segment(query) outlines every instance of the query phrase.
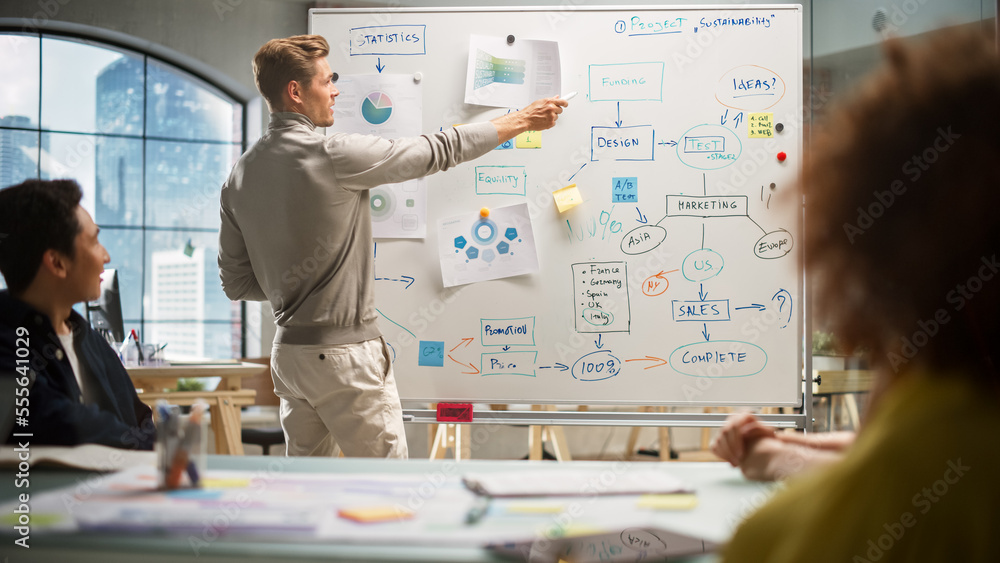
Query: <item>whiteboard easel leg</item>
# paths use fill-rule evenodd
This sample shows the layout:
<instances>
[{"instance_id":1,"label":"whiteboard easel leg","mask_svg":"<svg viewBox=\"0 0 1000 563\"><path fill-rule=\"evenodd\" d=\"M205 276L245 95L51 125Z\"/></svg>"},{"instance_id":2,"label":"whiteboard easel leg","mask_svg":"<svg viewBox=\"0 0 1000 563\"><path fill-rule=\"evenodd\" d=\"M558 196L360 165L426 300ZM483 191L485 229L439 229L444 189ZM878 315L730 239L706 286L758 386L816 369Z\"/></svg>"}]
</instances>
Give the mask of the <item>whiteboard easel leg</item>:
<instances>
[{"instance_id":1,"label":"whiteboard easel leg","mask_svg":"<svg viewBox=\"0 0 1000 563\"><path fill-rule=\"evenodd\" d=\"M529 460L543 460L543 446L545 441L551 442L555 451L555 456L558 461L572 461L567 442L562 426L537 426L533 425L529 427ZM554 405L532 405L531 409L534 411L552 411L556 410Z\"/></svg>"},{"instance_id":2,"label":"whiteboard easel leg","mask_svg":"<svg viewBox=\"0 0 1000 563\"><path fill-rule=\"evenodd\" d=\"M434 438L433 439L429 459L444 459L449 448L453 450L455 460L458 461L471 458L471 447L470 442L463 429L463 425L455 424L437 424Z\"/></svg>"}]
</instances>

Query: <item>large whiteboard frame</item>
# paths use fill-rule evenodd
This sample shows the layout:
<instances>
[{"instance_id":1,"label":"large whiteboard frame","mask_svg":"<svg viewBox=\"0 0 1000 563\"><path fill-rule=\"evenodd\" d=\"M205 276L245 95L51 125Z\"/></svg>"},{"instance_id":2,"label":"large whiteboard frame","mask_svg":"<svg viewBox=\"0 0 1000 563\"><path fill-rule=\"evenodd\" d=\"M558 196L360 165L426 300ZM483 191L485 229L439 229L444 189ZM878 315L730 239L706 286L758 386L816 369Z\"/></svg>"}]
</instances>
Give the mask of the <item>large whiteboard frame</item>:
<instances>
[{"instance_id":1,"label":"large whiteboard frame","mask_svg":"<svg viewBox=\"0 0 1000 563\"><path fill-rule=\"evenodd\" d=\"M310 9L309 32L324 35L331 44L329 63L337 74L406 74L418 79L423 91L423 131L493 118L507 111L463 103L469 34L560 41L563 90L580 92L555 129L543 133L543 148L502 150L429 178L428 235L424 241L378 240L376 264L377 296L382 330L393 349L396 378L402 400L472 402L667 405L802 405L804 279L797 262L802 213L790 208L782 223L769 200L792 189L802 154L802 11L795 5L667 6L343 9ZM518 203L528 203L542 269L538 273L444 289L442 285L436 225L444 218ZM610 263L620 264L626 292L627 330L608 332L582 322L572 289L574 266ZM655 101L591 100L590 76L598 67L662 61L662 99ZM421 52L351 52L350 29L423 25ZM594 155L594 134L635 125L655 143L653 157L642 162ZM476 194L477 166L514 166L528 177L525 194ZM697 170L706 161L686 160L685 143L735 138L742 148L731 165L710 171ZM784 84L782 98L767 107L741 106L722 81L758 81L766 76ZM685 365L674 357L682 348L705 357L757 357L754 369L681 373ZM667 203L689 206L726 201L737 213L706 218L669 214ZM570 183L578 183L587 201L562 215L555 211L549 193ZM621 242L628 233L658 238L657 223L670 225L663 243L639 254L625 254ZM721 274L698 281L690 256L707 248L726 264ZM638 178L638 205L610 204L612 178ZM749 113L770 113L783 130L766 139L748 139ZM482 330L488 319L529 332L530 337L486 342ZM662 31L662 22L693 21L679 33L631 34L636 18ZM764 259L749 248L785 240L794 249L776 260ZM721 312L722 316L699 323L675 320L686 312ZM612 377L587 379L587 369L618 369ZM418 365L426 353L442 355L442 366ZM755 21L749 25L701 26L720 21ZM645 293L643 284L660 284Z\"/></svg>"}]
</instances>

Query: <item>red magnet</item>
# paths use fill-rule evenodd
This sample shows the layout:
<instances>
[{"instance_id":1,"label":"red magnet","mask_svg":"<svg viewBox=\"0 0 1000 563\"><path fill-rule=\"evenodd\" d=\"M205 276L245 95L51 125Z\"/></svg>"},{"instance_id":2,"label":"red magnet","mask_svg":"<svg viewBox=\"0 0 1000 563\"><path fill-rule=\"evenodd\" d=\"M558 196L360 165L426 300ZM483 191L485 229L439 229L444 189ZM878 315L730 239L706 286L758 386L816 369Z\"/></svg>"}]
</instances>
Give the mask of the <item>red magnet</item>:
<instances>
[{"instance_id":1,"label":"red magnet","mask_svg":"<svg viewBox=\"0 0 1000 563\"><path fill-rule=\"evenodd\" d=\"M776 157L779 162L783 162L785 161L787 157L786 153L782 151L782 152L777 153Z\"/></svg>"},{"instance_id":2,"label":"red magnet","mask_svg":"<svg viewBox=\"0 0 1000 563\"><path fill-rule=\"evenodd\" d=\"M438 422L472 422L473 416L473 405L470 403L438 403L437 408L436 418Z\"/></svg>"}]
</instances>

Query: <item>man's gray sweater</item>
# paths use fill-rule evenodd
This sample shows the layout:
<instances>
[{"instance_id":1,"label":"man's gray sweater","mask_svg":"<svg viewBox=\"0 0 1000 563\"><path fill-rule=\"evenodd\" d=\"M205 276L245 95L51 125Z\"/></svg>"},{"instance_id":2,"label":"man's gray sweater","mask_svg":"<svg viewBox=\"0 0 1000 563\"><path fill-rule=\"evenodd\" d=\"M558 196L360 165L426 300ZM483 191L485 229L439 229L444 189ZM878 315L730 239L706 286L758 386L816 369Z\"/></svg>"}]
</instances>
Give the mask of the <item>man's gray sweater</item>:
<instances>
[{"instance_id":1,"label":"man's gray sweater","mask_svg":"<svg viewBox=\"0 0 1000 563\"><path fill-rule=\"evenodd\" d=\"M456 127L430 135L391 140L375 136L337 133L325 137L306 116L296 113L273 113L266 133L238 160L221 192L221 223L218 260L223 289L231 300L270 301L278 327L276 342L291 344L348 344L379 337L373 293L374 259L368 190L377 186L423 177L486 154L498 144L496 127L488 122Z\"/></svg>"}]
</instances>

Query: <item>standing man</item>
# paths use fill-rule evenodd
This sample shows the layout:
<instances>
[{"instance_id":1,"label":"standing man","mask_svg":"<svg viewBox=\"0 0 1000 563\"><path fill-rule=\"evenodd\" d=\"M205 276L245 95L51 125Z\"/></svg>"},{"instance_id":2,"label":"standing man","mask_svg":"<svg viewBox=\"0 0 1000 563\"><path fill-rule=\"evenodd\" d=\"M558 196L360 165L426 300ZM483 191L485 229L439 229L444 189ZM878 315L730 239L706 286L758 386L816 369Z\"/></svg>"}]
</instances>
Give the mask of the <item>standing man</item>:
<instances>
[{"instance_id":1,"label":"standing man","mask_svg":"<svg viewBox=\"0 0 1000 563\"><path fill-rule=\"evenodd\" d=\"M338 133L327 136L315 129L334 124L333 107L338 93L327 58L330 46L322 36L306 35L268 41L255 55L253 65L256 84L272 112L269 127L260 140L238 160L222 190L219 265L223 289L232 300L269 300L275 315L277 331L271 357L272 373L288 455L331 456L336 442L347 456L406 458L407 450L401 410L387 347L378 328L373 295L374 265L368 190L377 186L426 176L488 153L499 144L525 131L549 129L568 102L555 98L543 99L492 121L456 127L430 135L390 140L374 136Z\"/></svg>"},{"instance_id":2,"label":"standing man","mask_svg":"<svg viewBox=\"0 0 1000 563\"><path fill-rule=\"evenodd\" d=\"M98 238L99 229L81 203L81 189L74 180L27 181L0 191L0 268L9 290L0 291L0 375L6 388L14 387L13 396L5 397L0 413L16 414L17 424L10 433L5 428L12 420L0 420L3 442L21 444L25 438L15 438L12 433L29 434L31 444L71 445L92 443L121 448L152 450L155 434L150 408L141 402L121 361L105 340L72 308L75 304L96 299L100 294L101 275L110 257Z\"/></svg>"}]
</instances>

